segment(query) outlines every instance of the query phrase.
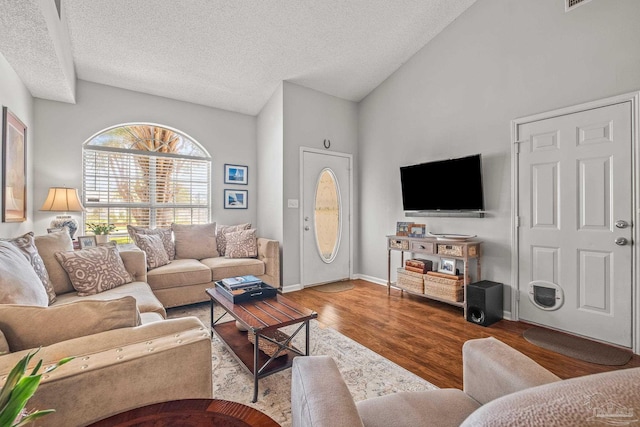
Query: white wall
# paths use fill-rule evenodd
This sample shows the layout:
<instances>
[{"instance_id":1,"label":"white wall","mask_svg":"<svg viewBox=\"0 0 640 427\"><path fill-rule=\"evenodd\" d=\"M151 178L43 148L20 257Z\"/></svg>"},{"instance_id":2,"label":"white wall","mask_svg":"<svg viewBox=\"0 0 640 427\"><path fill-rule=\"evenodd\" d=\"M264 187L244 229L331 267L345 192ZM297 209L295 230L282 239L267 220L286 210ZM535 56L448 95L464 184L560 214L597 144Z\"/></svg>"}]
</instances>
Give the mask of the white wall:
<instances>
[{"instance_id":1,"label":"white wall","mask_svg":"<svg viewBox=\"0 0 640 427\"><path fill-rule=\"evenodd\" d=\"M283 211L284 207L283 196L283 87L281 83L257 117L257 144L256 148L257 156L257 226L259 235L283 242Z\"/></svg>"},{"instance_id":2,"label":"white wall","mask_svg":"<svg viewBox=\"0 0 640 427\"><path fill-rule=\"evenodd\" d=\"M82 144L95 133L113 125L130 122L150 122L168 126L184 132L200 143L212 157L212 220L225 225L246 222L256 222L256 129L256 118L251 116L92 83L80 80L77 84L77 101L75 105L40 99L35 100L35 127L40 137L33 146L35 171L34 201L37 207L41 205L50 186L63 186L82 188ZM224 163L249 165L249 186L223 185ZM248 210L223 210L223 188L248 189ZM43 212L36 212L35 233L44 233L54 215Z\"/></svg>"},{"instance_id":3,"label":"white wall","mask_svg":"<svg viewBox=\"0 0 640 427\"><path fill-rule=\"evenodd\" d=\"M477 2L360 103L359 148L361 229L360 238L360 273L386 280L385 234L394 233L396 221L409 220L427 223L427 229L436 232L476 234L484 241L482 265L483 277L510 285L510 193L510 121L514 118L640 89L640 25L640 0L592 1L568 13L564 13L564 2L557 0L514 1L510 0L483 0ZM399 166L475 153L483 154L485 201L489 217L482 219L437 218L405 218L401 203ZM442 182L425 183L425 192L446 188L446 179ZM510 309L508 290L505 294L506 311Z\"/></svg>"},{"instance_id":4,"label":"white wall","mask_svg":"<svg viewBox=\"0 0 640 427\"><path fill-rule=\"evenodd\" d=\"M283 182L284 204L289 199L300 199L300 147L309 147L324 150L323 139L331 139L331 151L353 154L355 159L357 152L357 104L288 82L284 82L283 106L284 110L284 169ZM284 287L300 284L300 237L301 227L298 209L284 207L283 254L282 258ZM358 200L357 180L354 185L353 201ZM354 240L357 241L358 220L354 220ZM357 211L351 214L354 219L358 218ZM356 171L353 178L357 177Z\"/></svg>"},{"instance_id":5,"label":"white wall","mask_svg":"<svg viewBox=\"0 0 640 427\"><path fill-rule=\"evenodd\" d=\"M34 150L38 135L34 125L34 101L29 91L22 82L1 53L0 56L0 105L8 107L10 111L16 115L27 127L27 221L18 223L0 223L0 237L15 237L33 230L34 208L33 186L34 182L33 166ZM2 154L0 150L0 160L2 159ZM2 167L0 162L0 171L2 171ZM0 129L2 126L0 117Z\"/></svg>"}]
</instances>

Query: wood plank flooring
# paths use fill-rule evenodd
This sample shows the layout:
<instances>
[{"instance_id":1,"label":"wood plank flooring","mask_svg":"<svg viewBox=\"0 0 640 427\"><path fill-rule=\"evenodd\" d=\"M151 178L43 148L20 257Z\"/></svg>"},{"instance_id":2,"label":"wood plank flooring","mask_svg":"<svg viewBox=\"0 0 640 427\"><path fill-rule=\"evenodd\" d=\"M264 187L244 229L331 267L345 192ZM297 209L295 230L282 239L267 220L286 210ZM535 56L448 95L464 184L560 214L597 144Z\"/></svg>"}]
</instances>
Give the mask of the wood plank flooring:
<instances>
[{"instance_id":1,"label":"wood plank flooring","mask_svg":"<svg viewBox=\"0 0 640 427\"><path fill-rule=\"evenodd\" d=\"M503 320L485 328L468 322L462 317L462 309L409 294L393 289L388 297L386 287L361 280L354 280L355 289L334 293L324 293L310 288L285 294L287 298L294 300L318 313L318 320L441 388L462 388L462 360L461 349L464 342L470 339L493 336L517 349L562 378L568 378L606 371L640 366L640 356L635 355L628 364L618 367L597 365L567 357L532 345L522 337L522 332L531 326L525 323Z\"/></svg>"}]
</instances>

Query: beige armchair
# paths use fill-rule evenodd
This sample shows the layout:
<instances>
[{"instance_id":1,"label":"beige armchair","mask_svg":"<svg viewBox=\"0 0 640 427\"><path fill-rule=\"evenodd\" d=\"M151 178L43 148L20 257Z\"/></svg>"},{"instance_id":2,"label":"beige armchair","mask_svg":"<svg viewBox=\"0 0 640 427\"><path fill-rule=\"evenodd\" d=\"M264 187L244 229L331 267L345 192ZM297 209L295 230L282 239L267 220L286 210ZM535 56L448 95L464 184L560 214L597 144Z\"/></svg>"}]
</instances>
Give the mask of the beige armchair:
<instances>
[{"instance_id":1,"label":"beige armchair","mask_svg":"<svg viewBox=\"0 0 640 427\"><path fill-rule=\"evenodd\" d=\"M586 425L591 422L622 421L640 421L640 368L628 369L593 375L563 381L528 357L494 338L485 338L467 341L463 347L463 359L464 391L455 389L442 389L423 392L402 392L358 402L354 401L333 359L325 356L298 357L294 360L292 370L292 427L345 427L364 426L368 427L437 426L508 426L529 425L542 426Z\"/></svg>"}]
</instances>

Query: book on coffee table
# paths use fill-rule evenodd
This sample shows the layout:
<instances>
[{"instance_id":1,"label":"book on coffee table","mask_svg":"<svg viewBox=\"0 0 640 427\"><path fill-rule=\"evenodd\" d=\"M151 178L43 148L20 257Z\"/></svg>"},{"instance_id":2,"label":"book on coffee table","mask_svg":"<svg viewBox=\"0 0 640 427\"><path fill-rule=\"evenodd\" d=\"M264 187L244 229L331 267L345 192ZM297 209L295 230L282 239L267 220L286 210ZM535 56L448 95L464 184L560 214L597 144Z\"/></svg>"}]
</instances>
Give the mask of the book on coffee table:
<instances>
[{"instance_id":1,"label":"book on coffee table","mask_svg":"<svg viewBox=\"0 0 640 427\"><path fill-rule=\"evenodd\" d=\"M252 275L246 275L244 276L240 276L222 279L221 283L230 290L234 290L258 286L262 281L256 277Z\"/></svg>"}]
</instances>

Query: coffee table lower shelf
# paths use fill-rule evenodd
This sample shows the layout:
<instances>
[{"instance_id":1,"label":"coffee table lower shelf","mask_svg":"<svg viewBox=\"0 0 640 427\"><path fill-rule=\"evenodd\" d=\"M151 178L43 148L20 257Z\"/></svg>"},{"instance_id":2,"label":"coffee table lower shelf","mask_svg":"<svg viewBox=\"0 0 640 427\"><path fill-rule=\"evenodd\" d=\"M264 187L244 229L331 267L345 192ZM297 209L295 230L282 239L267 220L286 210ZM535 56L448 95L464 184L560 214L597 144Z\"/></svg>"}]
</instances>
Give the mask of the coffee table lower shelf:
<instances>
[{"instance_id":1,"label":"coffee table lower shelf","mask_svg":"<svg viewBox=\"0 0 640 427\"><path fill-rule=\"evenodd\" d=\"M219 323L213 326L213 330L220 339L230 350L235 359L252 375L254 375L254 344L247 340L247 331L240 331L236 326L234 321ZM256 377L262 378L292 366L293 358L298 355L292 351L284 350L285 355L272 360ZM262 367L270 360L270 356L261 351L258 351L258 366Z\"/></svg>"}]
</instances>

